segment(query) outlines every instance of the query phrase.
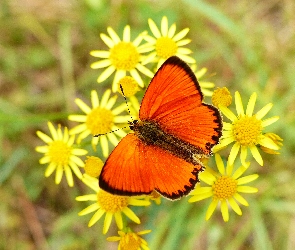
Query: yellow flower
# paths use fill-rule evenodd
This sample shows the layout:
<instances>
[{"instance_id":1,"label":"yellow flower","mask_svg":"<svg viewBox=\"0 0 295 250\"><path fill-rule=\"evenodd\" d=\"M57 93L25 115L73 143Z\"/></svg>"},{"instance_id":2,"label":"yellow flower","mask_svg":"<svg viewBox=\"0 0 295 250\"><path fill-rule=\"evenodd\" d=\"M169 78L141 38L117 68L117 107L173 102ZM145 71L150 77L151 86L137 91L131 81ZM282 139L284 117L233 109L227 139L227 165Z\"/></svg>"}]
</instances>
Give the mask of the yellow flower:
<instances>
[{"instance_id":1,"label":"yellow flower","mask_svg":"<svg viewBox=\"0 0 295 250\"><path fill-rule=\"evenodd\" d=\"M117 84L120 79L126 75L126 72L129 72L134 79L138 82L139 86L144 87L144 84L141 77L138 72L139 71L144 74L151 78L153 77L153 73L147 68L142 64L143 57L141 54L152 50L145 45L140 45L143 39L145 32L141 34L132 42L130 40L130 26L126 25L123 32L123 40L121 40L115 31L110 27L107 28L108 36L105 34L100 34L100 37L109 48L109 51L101 50L95 50L90 52L91 55L95 57L103 58L101 61L95 62L91 64L91 68L95 69L107 67L98 78L97 81L100 83L107 79L110 75L116 71L113 82L112 89L113 92L116 92L118 86Z\"/></svg>"},{"instance_id":2,"label":"yellow flower","mask_svg":"<svg viewBox=\"0 0 295 250\"><path fill-rule=\"evenodd\" d=\"M146 194L146 199L148 200L152 200L158 205L162 204L161 203L161 196L157 191L153 190L151 194L147 195Z\"/></svg>"},{"instance_id":3,"label":"yellow flower","mask_svg":"<svg viewBox=\"0 0 295 250\"><path fill-rule=\"evenodd\" d=\"M266 133L263 135L271 139L279 148L280 149L283 145L282 141L284 140L281 137L274 133ZM266 147L260 146L261 150L262 150L266 153L271 154L280 154L280 152L278 152L272 149Z\"/></svg>"},{"instance_id":4,"label":"yellow flower","mask_svg":"<svg viewBox=\"0 0 295 250\"><path fill-rule=\"evenodd\" d=\"M232 102L232 97L229 91L226 87L222 87L224 88L218 88L215 90L214 91L212 97L212 104L217 107L219 107L219 105L224 105L222 106L228 107Z\"/></svg>"},{"instance_id":5,"label":"yellow flower","mask_svg":"<svg viewBox=\"0 0 295 250\"><path fill-rule=\"evenodd\" d=\"M122 138L127 134L124 131L115 125L119 123L127 124L130 119L130 116L119 116L119 114L126 110L126 104L124 103L117 107L112 109L118 96L114 96L110 98L111 90L108 90L104 93L100 102L97 93L94 89L91 93L92 108L85 104L81 99L77 98L75 102L86 115L70 115L68 118L69 120L84 123L75 127L70 130L70 134L76 134L80 133L77 139L78 143L89 135L101 135L97 137L92 137L92 145L95 151L95 147L100 139L103 156L107 157L109 153L108 139L115 147L119 142L116 135ZM111 133L111 131L115 131Z\"/></svg>"},{"instance_id":6,"label":"yellow flower","mask_svg":"<svg viewBox=\"0 0 295 250\"><path fill-rule=\"evenodd\" d=\"M109 237L106 239L109 241L120 241L118 246L118 250L141 250L141 249L145 250L149 250L148 244L147 243L144 239L139 236L146 234L147 234L151 232L151 230L147 230L141 231L137 233L133 232L129 229L128 229L126 233L122 231L118 231L119 236L115 236Z\"/></svg>"},{"instance_id":7,"label":"yellow flower","mask_svg":"<svg viewBox=\"0 0 295 250\"><path fill-rule=\"evenodd\" d=\"M239 92L235 92L235 101L237 116L232 113L229 109L219 104L219 108L221 111L232 123L223 122L223 134L221 139L220 144L214 147L213 151L216 152L219 150L224 148L231 143L235 142L232 148L228 159L229 165L233 165L233 164L240 149L241 149L240 157L242 164L245 164L246 159L249 148L252 155L257 162L262 166L263 164L263 160L258 150L257 146L258 144L264 147L274 150L278 150L279 146L271 139L262 133L264 128L277 121L280 118L277 116L262 120L263 117L269 112L273 105L270 103L265 106L253 116L253 112L257 96L255 92L250 97L245 114L242 102Z\"/></svg>"},{"instance_id":8,"label":"yellow flower","mask_svg":"<svg viewBox=\"0 0 295 250\"><path fill-rule=\"evenodd\" d=\"M172 56L176 55L183 60L188 63L195 63L195 59L187 55L192 53L191 49L185 48L180 47L186 45L192 41L189 39L183 39L187 34L189 32L189 28L184 29L175 35L176 29L176 25L173 23L169 29L168 24L168 20L166 16L163 16L161 23L161 32L158 28L153 20L149 19L148 21L150 29L154 36L154 37L147 35L144 38L155 52L153 52L149 55L147 57L144 62L145 63L156 60L158 61L157 69L161 66L165 60Z\"/></svg>"},{"instance_id":9,"label":"yellow flower","mask_svg":"<svg viewBox=\"0 0 295 250\"><path fill-rule=\"evenodd\" d=\"M129 76L124 76L126 77L121 78L118 83L119 87L121 84L123 91L123 92L126 97L130 97L135 95L139 90L138 84L134 78ZM121 95L122 93L122 92L120 88L118 88L118 91Z\"/></svg>"},{"instance_id":10,"label":"yellow flower","mask_svg":"<svg viewBox=\"0 0 295 250\"><path fill-rule=\"evenodd\" d=\"M87 156L87 161L86 159L84 169L86 174L92 177L96 177L95 178L99 176L103 167L104 163L103 162L100 158L92 156Z\"/></svg>"},{"instance_id":11,"label":"yellow flower","mask_svg":"<svg viewBox=\"0 0 295 250\"><path fill-rule=\"evenodd\" d=\"M95 191L95 194L91 194L82 196L75 197L77 201L94 201L94 203L83 210L79 213L80 216L88 214L92 212L96 211L90 220L88 226L90 227L93 225L105 214L105 217L103 229L103 234L106 234L109 229L113 216L119 229L123 229L123 225L122 212L130 219L136 223L140 225L140 220L132 210L128 206L132 205L135 206L146 206L151 205L149 201L139 199L138 197L133 197L113 195L99 188L98 181L96 178L91 177L85 174L82 179L84 183Z\"/></svg>"},{"instance_id":12,"label":"yellow flower","mask_svg":"<svg viewBox=\"0 0 295 250\"><path fill-rule=\"evenodd\" d=\"M44 154L45 156L40 159L40 164L49 164L45 172L45 176L48 177L56 170L55 181L56 185L60 183L62 178L63 172L65 172L66 178L69 186L74 186L73 181L72 170L79 179L83 178L79 168L84 166L83 162L78 156L86 155L87 151L83 149L73 148L74 136L69 136L67 126L64 130L63 134L61 128L59 124L57 131L54 127L51 122L48 122L48 127L50 131L52 138L40 131L37 131L37 136L49 145L35 147L36 151Z\"/></svg>"},{"instance_id":13,"label":"yellow flower","mask_svg":"<svg viewBox=\"0 0 295 250\"><path fill-rule=\"evenodd\" d=\"M239 167L232 175L233 166L229 165L225 168L222 160L219 154L215 154L215 159L216 163L219 173L208 167L199 175L200 180L211 186L209 187L202 187L199 185L189 194L193 196L189 200L189 202L194 202L202 200L207 198L212 197L212 201L208 208L206 215L206 220L209 220L216 208L219 203L221 203L221 211L224 222L229 220L229 213L228 206L230 206L238 215L242 215L242 212L237 202L245 206L249 206L248 202L238 193L255 193L258 191L257 188L242 185L248 183L258 178L258 175L256 174L249 175L244 177L239 178L245 171L249 165L249 163L245 166Z\"/></svg>"},{"instance_id":14,"label":"yellow flower","mask_svg":"<svg viewBox=\"0 0 295 250\"><path fill-rule=\"evenodd\" d=\"M197 71L196 72L197 65L195 64L191 66L192 69L195 74L196 77L200 85L202 92L204 95L205 96L212 96L213 92L210 90L208 89L216 87L215 86L215 84L211 82L207 81L205 81L201 80L206 73L207 72L207 68L204 67Z\"/></svg>"}]
</instances>

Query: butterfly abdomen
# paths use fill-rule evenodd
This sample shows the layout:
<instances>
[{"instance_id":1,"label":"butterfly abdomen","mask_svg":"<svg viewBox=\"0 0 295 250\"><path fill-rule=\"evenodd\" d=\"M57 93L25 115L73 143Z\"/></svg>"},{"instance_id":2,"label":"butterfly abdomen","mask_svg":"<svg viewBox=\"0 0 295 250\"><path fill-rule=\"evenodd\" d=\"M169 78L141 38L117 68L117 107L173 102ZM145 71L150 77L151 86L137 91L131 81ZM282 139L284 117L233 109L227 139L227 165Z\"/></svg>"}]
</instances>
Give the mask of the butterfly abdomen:
<instances>
[{"instance_id":1,"label":"butterfly abdomen","mask_svg":"<svg viewBox=\"0 0 295 250\"><path fill-rule=\"evenodd\" d=\"M180 139L175 136L164 131L159 124L154 121L150 120L145 120L143 121L137 121L134 123L132 128L137 136L141 141L147 145L154 146L158 147L164 150L169 152L174 155L194 165L201 165L200 161L196 157L196 155L204 155L203 150L185 141Z\"/></svg>"}]
</instances>

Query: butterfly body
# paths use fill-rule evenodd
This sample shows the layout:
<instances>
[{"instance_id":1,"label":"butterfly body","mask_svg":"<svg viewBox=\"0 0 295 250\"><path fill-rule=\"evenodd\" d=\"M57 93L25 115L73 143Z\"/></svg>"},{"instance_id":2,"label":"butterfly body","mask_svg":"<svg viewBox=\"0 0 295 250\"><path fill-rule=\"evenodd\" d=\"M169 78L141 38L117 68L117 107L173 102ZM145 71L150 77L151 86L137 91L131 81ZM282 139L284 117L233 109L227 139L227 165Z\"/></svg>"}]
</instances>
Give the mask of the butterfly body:
<instances>
[{"instance_id":1,"label":"butterfly body","mask_svg":"<svg viewBox=\"0 0 295 250\"><path fill-rule=\"evenodd\" d=\"M132 129L137 137L141 140L144 144L157 147L167 151L172 154L190 163L195 165L200 164L200 161L194 156L198 155L202 155L203 151L199 148L164 131L159 124L154 121L150 120L138 121L140 120L135 120L133 124Z\"/></svg>"},{"instance_id":2,"label":"butterfly body","mask_svg":"<svg viewBox=\"0 0 295 250\"><path fill-rule=\"evenodd\" d=\"M139 119L129 123L132 132L125 136L119 143L106 161L99 178L99 186L106 191L118 195L134 195L149 194L154 190L172 200L177 199L189 193L195 186L198 181L198 174L204 167L199 158L211 156L212 147L218 143L221 136L222 126L222 120L218 109L211 105L203 103L203 95L195 75L186 63L174 56L166 60L157 72L149 85L143 98L139 112Z\"/></svg>"}]
</instances>

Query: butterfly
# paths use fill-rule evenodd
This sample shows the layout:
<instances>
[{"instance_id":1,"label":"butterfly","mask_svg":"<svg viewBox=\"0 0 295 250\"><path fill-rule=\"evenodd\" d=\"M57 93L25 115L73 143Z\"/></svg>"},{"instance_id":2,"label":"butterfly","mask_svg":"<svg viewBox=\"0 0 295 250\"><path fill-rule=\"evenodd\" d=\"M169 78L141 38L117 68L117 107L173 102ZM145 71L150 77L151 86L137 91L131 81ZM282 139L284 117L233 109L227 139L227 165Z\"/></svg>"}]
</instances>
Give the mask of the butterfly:
<instances>
[{"instance_id":1,"label":"butterfly","mask_svg":"<svg viewBox=\"0 0 295 250\"><path fill-rule=\"evenodd\" d=\"M203 95L199 84L194 74L188 65L177 57L173 56L167 59L159 69L151 81L142 100L139 112L139 120L135 120L128 125L133 132L128 134L122 139L109 156L104 165L99 178L99 184L100 188L112 194L129 196L147 194L155 190L166 198L174 200L188 194L195 186L199 180L198 175L204 168L201 158L208 157L212 154L211 150L214 145L218 144L222 129L222 121L220 113L214 106L203 103Z\"/></svg>"}]
</instances>

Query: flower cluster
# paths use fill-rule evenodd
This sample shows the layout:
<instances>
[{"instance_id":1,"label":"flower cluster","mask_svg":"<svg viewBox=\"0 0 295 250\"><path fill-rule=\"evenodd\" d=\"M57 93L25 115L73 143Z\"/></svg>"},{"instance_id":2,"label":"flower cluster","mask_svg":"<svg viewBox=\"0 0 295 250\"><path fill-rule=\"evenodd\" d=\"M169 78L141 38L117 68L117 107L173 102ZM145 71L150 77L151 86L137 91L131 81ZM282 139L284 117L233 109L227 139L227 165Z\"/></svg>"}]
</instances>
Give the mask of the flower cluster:
<instances>
[{"instance_id":1,"label":"flower cluster","mask_svg":"<svg viewBox=\"0 0 295 250\"><path fill-rule=\"evenodd\" d=\"M216 166L207 161L205 171L199 174L200 182L190 194L189 203L196 202L208 198L212 199L206 214L206 221L210 218L219 204L223 220L228 222L230 209L242 216L240 204L246 206L250 205L240 193L255 193L259 189L245 185L257 179L257 174L242 176L245 172L249 172L253 163L252 158L260 165L264 164L262 154L277 154L282 144L282 140L277 134L267 131L267 127L278 120L278 116L264 118L272 108L271 102L255 113L254 109L257 97L256 92L251 95L245 111L240 93L236 92L234 96L235 108L236 112L232 111L232 97L230 91L226 88L218 88L213 91L215 84L203 79L208 69L204 68L197 70L196 61L191 55L192 51L186 47L191 41L187 37L189 27L177 32L176 24L169 25L167 17L163 17L159 28L152 19L147 20L151 32L143 31L132 41L129 24L124 28L122 38L109 26L106 34L102 33L100 37L109 49L105 50L93 50L89 54L100 59L90 65L92 69L103 69L97 79L98 84L110 80L109 88L102 93L93 90L89 93L91 106L78 97L74 101L84 114L70 114L68 120L79 123L69 130L58 125L57 130L52 123L47 122L51 137L40 131L36 131L38 136L47 145L36 147L36 151L45 155L40 160L40 164L48 164L45 174L48 178L56 169L55 183L60 184L64 172L69 186L74 186L74 179L72 173L88 187L92 189L94 193L78 196L76 201L89 201L94 202L79 213L80 217L94 212L87 226L92 226L104 216L103 229L103 234L108 233L114 216L119 236L107 237L108 241L119 241L118 249L149 249L147 242L140 236L150 232L150 230L135 232L129 227L128 219L139 225L140 220L130 207L135 206L145 207L150 206L152 200L159 206L162 198L155 190L150 196L136 196L130 197L110 194L99 188L98 179L104 163L98 156L108 158L111 145L112 149L128 132L128 121L137 117L140 101L136 94L144 88L157 70L167 58L176 55L191 66L200 84L204 96L212 96L212 103L220 110L224 117L222 136L218 145L213 148ZM128 101L128 105L124 102L117 104L117 92L121 93L120 85L124 90L124 94ZM226 149L233 143L229 153ZM86 157L89 150L93 151ZM81 168L85 169L82 174ZM85 157L83 162L81 157Z\"/></svg>"}]
</instances>

